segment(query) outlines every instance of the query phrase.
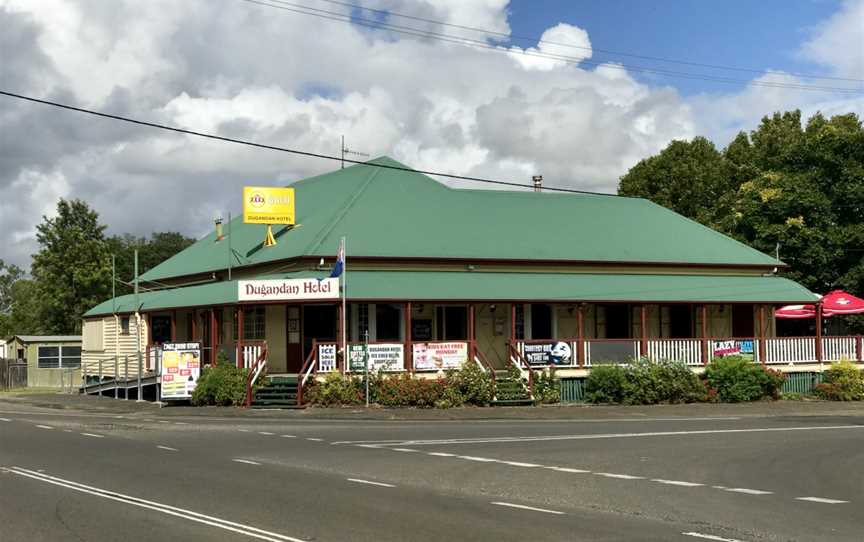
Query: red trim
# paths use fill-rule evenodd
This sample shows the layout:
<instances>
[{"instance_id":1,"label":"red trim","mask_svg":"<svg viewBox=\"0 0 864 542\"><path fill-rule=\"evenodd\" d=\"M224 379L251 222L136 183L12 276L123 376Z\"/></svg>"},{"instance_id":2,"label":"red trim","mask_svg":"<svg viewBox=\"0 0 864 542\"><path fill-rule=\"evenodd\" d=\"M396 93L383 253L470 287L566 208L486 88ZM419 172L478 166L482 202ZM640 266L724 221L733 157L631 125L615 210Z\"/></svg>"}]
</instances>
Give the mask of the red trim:
<instances>
[{"instance_id":1,"label":"red trim","mask_svg":"<svg viewBox=\"0 0 864 542\"><path fill-rule=\"evenodd\" d=\"M701 346L702 362L704 366L708 364L708 314L707 305L703 304L700 306L701 320Z\"/></svg>"},{"instance_id":2,"label":"red trim","mask_svg":"<svg viewBox=\"0 0 864 542\"><path fill-rule=\"evenodd\" d=\"M759 358L762 364L766 364L767 362L766 358L765 337L766 336L765 329L765 324L764 305L757 305L758 309L758 318L759 328L758 339L759 337L758 346L758 352Z\"/></svg>"},{"instance_id":3,"label":"red trim","mask_svg":"<svg viewBox=\"0 0 864 542\"><path fill-rule=\"evenodd\" d=\"M177 316L177 311L176 309L171 312L171 342L173 343L177 341L177 328L176 324Z\"/></svg>"},{"instance_id":4,"label":"red trim","mask_svg":"<svg viewBox=\"0 0 864 542\"><path fill-rule=\"evenodd\" d=\"M648 355L647 323L647 306L644 304L640 304L640 336L641 334L640 351L642 356L645 357Z\"/></svg>"},{"instance_id":5,"label":"red trim","mask_svg":"<svg viewBox=\"0 0 864 542\"><path fill-rule=\"evenodd\" d=\"M823 360L822 345L822 327L823 307L821 302L816 304L816 339L815 350L817 363L821 364Z\"/></svg>"},{"instance_id":6,"label":"red trim","mask_svg":"<svg viewBox=\"0 0 864 542\"><path fill-rule=\"evenodd\" d=\"M193 309L192 314L191 324L192 328L192 335L191 340L195 343L198 339L198 328L197 313L197 309Z\"/></svg>"},{"instance_id":7,"label":"red trim","mask_svg":"<svg viewBox=\"0 0 864 542\"><path fill-rule=\"evenodd\" d=\"M856 342L856 347L857 361L860 363L864 363L864 340L862 340L862 336L858 334Z\"/></svg>"}]
</instances>

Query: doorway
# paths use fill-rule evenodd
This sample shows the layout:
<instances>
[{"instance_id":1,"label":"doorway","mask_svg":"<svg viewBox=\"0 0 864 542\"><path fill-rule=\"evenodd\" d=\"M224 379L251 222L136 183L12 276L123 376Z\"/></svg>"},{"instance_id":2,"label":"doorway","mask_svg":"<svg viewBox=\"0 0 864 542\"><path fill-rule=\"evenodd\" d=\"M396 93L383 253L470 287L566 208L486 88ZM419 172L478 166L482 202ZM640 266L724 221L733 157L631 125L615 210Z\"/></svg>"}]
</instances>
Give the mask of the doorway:
<instances>
[{"instance_id":1,"label":"doorway","mask_svg":"<svg viewBox=\"0 0 864 542\"><path fill-rule=\"evenodd\" d=\"M693 338L693 310L691 305L672 305L669 307L670 327L670 338Z\"/></svg>"},{"instance_id":2,"label":"doorway","mask_svg":"<svg viewBox=\"0 0 864 542\"><path fill-rule=\"evenodd\" d=\"M734 338L749 338L754 337L754 310L753 305L732 305L732 333Z\"/></svg>"},{"instance_id":3,"label":"doorway","mask_svg":"<svg viewBox=\"0 0 864 542\"><path fill-rule=\"evenodd\" d=\"M308 356L312 348L313 340L320 342L329 341L334 342L338 340L337 335L337 305L303 305L302 310L303 348L302 357L304 361ZM295 370L289 366L289 371L294 372L298 372L302 368L298 366Z\"/></svg>"}]
</instances>

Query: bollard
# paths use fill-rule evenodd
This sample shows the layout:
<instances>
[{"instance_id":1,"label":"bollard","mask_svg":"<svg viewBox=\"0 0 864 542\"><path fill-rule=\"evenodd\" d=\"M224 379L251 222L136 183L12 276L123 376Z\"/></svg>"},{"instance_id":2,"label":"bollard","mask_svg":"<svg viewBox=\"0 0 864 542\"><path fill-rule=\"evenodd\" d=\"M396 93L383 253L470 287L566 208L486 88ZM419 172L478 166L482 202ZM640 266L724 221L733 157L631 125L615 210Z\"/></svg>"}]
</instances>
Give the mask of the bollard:
<instances>
[{"instance_id":1,"label":"bollard","mask_svg":"<svg viewBox=\"0 0 864 542\"><path fill-rule=\"evenodd\" d=\"M114 398L118 400L119 389L118 366L118 358L115 354L114 359L114 372L113 374L115 387L114 392Z\"/></svg>"}]
</instances>

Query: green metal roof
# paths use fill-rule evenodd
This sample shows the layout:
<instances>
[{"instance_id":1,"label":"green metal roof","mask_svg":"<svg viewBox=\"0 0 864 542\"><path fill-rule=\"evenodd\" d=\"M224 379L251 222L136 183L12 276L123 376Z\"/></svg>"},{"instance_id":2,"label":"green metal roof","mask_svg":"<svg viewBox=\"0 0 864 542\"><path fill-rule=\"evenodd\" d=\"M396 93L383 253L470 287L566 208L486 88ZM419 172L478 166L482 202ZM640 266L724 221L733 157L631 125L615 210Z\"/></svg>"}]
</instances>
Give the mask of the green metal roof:
<instances>
[{"instance_id":1,"label":"green metal roof","mask_svg":"<svg viewBox=\"0 0 864 542\"><path fill-rule=\"evenodd\" d=\"M791 280L774 276L728 276L686 275L511 273L483 272L357 271L349 274L348 297L353 300L436 301L456 301L639 302L655 303L672 302L715 303L739 302L788 303L811 303L817 299L815 295ZM139 302L143 311L199 306L230 304L237 303L237 280L140 294ZM116 299L116 312L134 312L134 296L128 295ZM84 317L111 314L112 305L110 300L88 311ZM322 275L310 272L283 275L279 278L302 278Z\"/></svg>"},{"instance_id":2,"label":"green metal roof","mask_svg":"<svg viewBox=\"0 0 864 542\"><path fill-rule=\"evenodd\" d=\"M231 238L216 242L214 232L141 276L145 280L158 280L226 269L229 261L229 242L234 253L232 267L252 265L302 256L334 256L340 236L348 236L347 256L573 261L748 265L774 266L780 262L732 239L644 199L571 193L456 189L448 187L423 174L380 168L372 164L405 167L386 156L370 162L295 182L298 225L292 229L273 227L279 244L263 249L265 226L244 224L239 216L224 228Z\"/></svg>"}]
</instances>

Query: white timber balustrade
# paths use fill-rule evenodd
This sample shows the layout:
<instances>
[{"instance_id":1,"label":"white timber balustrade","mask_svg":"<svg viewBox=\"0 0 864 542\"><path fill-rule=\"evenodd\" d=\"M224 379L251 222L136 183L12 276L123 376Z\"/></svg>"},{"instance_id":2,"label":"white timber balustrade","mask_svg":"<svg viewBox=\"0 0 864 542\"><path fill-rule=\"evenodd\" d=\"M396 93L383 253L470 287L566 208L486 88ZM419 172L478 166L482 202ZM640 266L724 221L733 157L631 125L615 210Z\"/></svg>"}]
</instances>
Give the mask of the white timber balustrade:
<instances>
[{"instance_id":1,"label":"white timber balustrade","mask_svg":"<svg viewBox=\"0 0 864 542\"><path fill-rule=\"evenodd\" d=\"M768 364L781 364L812 363L816 362L816 341L814 337L784 337L782 338L774 338L764 339L765 343L765 362Z\"/></svg>"},{"instance_id":2,"label":"white timber balustrade","mask_svg":"<svg viewBox=\"0 0 864 542\"><path fill-rule=\"evenodd\" d=\"M856 361L858 356L857 349L857 338L849 336L822 337L822 353L823 361L830 361L830 362L843 360Z\"/></svg>"},{"instance_id":3,"label":"white timber balustrade","mask_svg":"<svg viewBox=\"0 0 864 542\"><path fill-rule=\"evenodd\" d=\"M247 369L253 368L259 358L265 347L265 343L261 342L244 342L242 345L242 353L243 367Z\"/></svg>"},{"instance_id":4,"label":"white timber balustrade","mask_svg":"<svg viewBox=\"0 0 864 542\"><path fill-rule=\"evenodd\" d=\"M682 362L689 366L697 366L703 364L702 355L702 348L701 341L697 339L656 339L648 341L648 357L655 361L665 360Z\"/></svg>"}]
</instances>

